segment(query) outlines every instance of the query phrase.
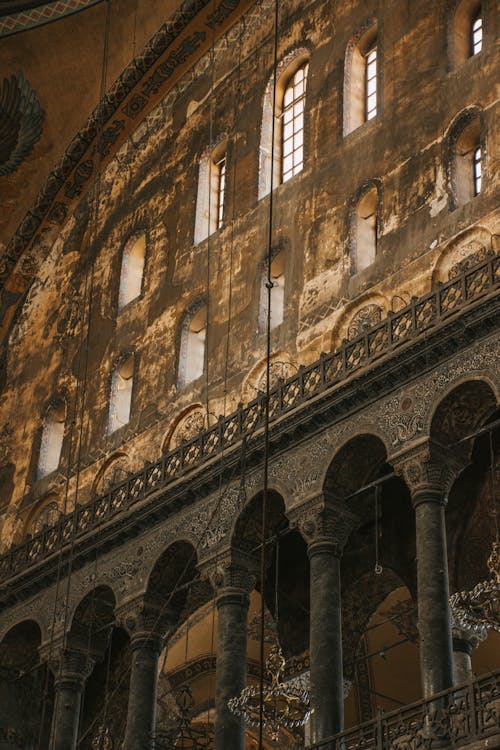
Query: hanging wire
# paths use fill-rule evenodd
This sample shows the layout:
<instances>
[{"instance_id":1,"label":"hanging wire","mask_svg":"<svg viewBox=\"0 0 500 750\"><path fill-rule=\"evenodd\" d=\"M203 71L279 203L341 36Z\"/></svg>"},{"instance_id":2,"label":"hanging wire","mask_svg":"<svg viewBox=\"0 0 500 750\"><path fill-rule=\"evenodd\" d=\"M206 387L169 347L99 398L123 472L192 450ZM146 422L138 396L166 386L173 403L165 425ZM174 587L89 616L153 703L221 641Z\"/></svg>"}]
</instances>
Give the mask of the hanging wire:
<instances>
[{"instance_id":1,"label":"hanging wire","mask_svg":"<svg viewBox=\"0 0 500 750\"><path fill-rule=\"evenodd\" d=\"M272 105L271 152L271 167L268 228L267 270L267 279L266 283L267 293L266 348L266 388L264 434L264 455L261 532L262 538L260 574L261 589L260 628L260 670L259 687L260 695L259 718L259 750L264 750L264 684L265 662L265 598L264 593L266 566L266 554L267 522L269 465L270 379L271 344L271 301L273 284L271 274L271 263L273 232L273 215L274 171L277 104L276 100L277 86L278 42L279 5L277 0L275 0L274 15L273 70L273 84L272 89L273 101Z\"/></svg>"},{"instance_id":2,"label":"hanging wire","mask_svg":"<svg viewBox=\"0 0 500 750\"><path fill-rule=\"evenodd\" d=\"M376 575L381 575L383 572L383 568L379 560L379 503L380 499L381 485L377 484L375 488L374 494L375 518L375 562L374 571Z\"/></svg>"},{"instance_id":3,"label":"hanging wire","mask_svg":"<svg viewBox=\"0 0 500 750\"><path fill-rule=\"evenodd\" d=\"M491 494L493 506L493 513L495 532L495 540L498 544L500 542L499 535L499 530L497 508L495 486L495 458L493 440L493 430L489 430L489 443L490 465L490 472Z\"/></svg>"}]
</instances>

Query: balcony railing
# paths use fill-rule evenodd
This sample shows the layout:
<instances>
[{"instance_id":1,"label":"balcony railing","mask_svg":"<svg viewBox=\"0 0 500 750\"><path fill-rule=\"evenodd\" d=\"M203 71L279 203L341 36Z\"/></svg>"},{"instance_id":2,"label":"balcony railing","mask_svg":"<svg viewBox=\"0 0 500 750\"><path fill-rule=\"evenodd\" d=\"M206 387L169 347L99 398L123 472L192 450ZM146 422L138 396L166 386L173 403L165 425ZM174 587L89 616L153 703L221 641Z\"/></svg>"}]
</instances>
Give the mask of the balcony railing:
<instances>
[{"instance_id":1,"label":"balcony railing","mask_svg":"<svg viewBox=\"0 0 500 750\"><path fill-rule=\"evenodd\" d=\"M413 298L410 304L397 313L391 313L382 321L351 340L345 342L334 352L322 355L319 360L307 367L301 367L296 374L271 388L269 398L269 414L272 422L346 379L354 372L383 356L389 355L403 345L430 331L451 316L497 288L500 281L500 256L492 256L443 284L439 283L431 292L420 298ZM176 449L165 454L157 462L147 465L140 471L101 496L97 496L84 506L77 506L75 511L61 517L56 525L44 527L39 533L12 547L0 559L0 581L10 578L36 562L62 548L77 537L96 528L101 524L150 494L161 489L190 470L198 467L264 426L266 394L261 394L244 407L240 405L237 410Z\"/></svg>"},{"instance_id":2,"label":"balcony railing","mask_svg":"<svg viewBox=\"0 0 500 750\"><path fill-rule=\"evenodd\" d=\"M483 677L474 682L439 693L430 698L383 715L310 746L309 750L426 750L461 747L500 734L500 669ZM497 742L492 746L499 747Z\"/></svg>"}]
</instances>

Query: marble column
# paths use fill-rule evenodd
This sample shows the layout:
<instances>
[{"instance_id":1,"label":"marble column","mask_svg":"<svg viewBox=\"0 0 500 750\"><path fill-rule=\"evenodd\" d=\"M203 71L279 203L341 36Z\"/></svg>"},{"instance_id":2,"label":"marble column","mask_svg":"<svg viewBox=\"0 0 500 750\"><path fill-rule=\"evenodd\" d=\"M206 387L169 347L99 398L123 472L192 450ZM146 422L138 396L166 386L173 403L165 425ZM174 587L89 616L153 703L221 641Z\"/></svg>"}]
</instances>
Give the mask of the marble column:
<instances>
[{"instance_id":1,"label":"marble column","mask_svg":"<svg viewBox=\"0 0 500 750\"><path fill-rule=\"evenodd\" d=\"M82 699L86 680L93 668L93 662L84 653L74 650L68 649L63 652L57 669L55 669L54 690L55 697L50 745L50 750L76 750Z\"/></svg>"},{"instance_id":2,"label":"marble column","mask_svg":"<svg viewBox=\"0 0 500 750\"><path fill-rule=\"evenodd\" d=\"M452 627L452 633L453 655L455 684L460 685L471 681L473 677L471 658L474 650L487 635L486 629L482 627L478 628L477 631L472 631L453 622Z\"/></svg>"},{"instance_id":3,"label":"marble column","mask_svg":"<svg viewBox=\"0 0 500 750\"><path fill-rule=\"evenodd\" d=\"M131 636L132 661L131 666L126 730L124 744L124 750L148 750L153 747L153 734L155 730L157 694L158 661L162 646L162 639L157 635L139 631Z\"/></svg>"},{"instance_id":4,"label":"marble column","mask_svg":"<svg viewBox=\"0 0 500 750\"><path fill-rule=\"evenodd\" d=\"M350 533L357 524L358 519L339 503L334 503L323 495L310 503L320 507L315 516L311 517L311 508L305 510L305 520L299 519L299 527L308 544L308 554L310 562L310 669L311 691L311 742L319 742L343 730L344 720L343 666L342 647L340 561L343 548ZM329 750L330 746L325 744L325 749Z\"/></svg>"},{"instance_id":5,"label":"marble column","mask_svg":"<svg viewBox=\"0 0 500 750\"><path fill-rule=\"evenodd\" d=\"M237 697L246 686L247 676L246 672L247 652L247 622L249 602L249 594L246 589L233 586L226 586L220 589L216 601L218 616L218 629L215 702L215 750L245 750L245 724L243 718L235 716L228 708L228 700L233 697Z\"/></svg>"},{"instance_id":6,"label":"marble column","mask_svg":"<svg viewBox=\"0 0 500 750\"><path fill-rule=\"evenodd\" d=\"M428 443L403 461L402 472L411 493L415 517L416 539L418 608L418 619L421 675L424 698L428 698L437 693L453 686L454 678L449 590L445 511L448 492L457 470L452 457Z\"/></svg>"}]
</instances>

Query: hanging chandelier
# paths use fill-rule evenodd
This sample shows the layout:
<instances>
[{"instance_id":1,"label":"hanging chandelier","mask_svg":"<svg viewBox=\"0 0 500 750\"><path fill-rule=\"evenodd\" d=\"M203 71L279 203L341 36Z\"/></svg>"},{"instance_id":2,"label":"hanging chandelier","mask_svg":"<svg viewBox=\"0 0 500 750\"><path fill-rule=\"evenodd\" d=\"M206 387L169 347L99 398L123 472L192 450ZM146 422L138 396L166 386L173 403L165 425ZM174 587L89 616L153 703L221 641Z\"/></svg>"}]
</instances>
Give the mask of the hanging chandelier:
<instances>
[{"instance_id":1,"label":"hanging chandelier","mask_svg":"<svg viewBox=\"0 0 500 750\"><path fill-rule=\"evenodd\" d=\"M183 685L180 689L179 694L176 699L179 711L172 719L171 725L162 727L155 733L155 750L203 750L213 747L214 738L212 729L207 726L192 725L192 712L195 702L189 685Z\"/></svg>"},{"instance_id":2,"label":"hanging chandelier","mask_svg":"<svg viewBox=\"0 0 500 750\"><path fill-rule=\"evenodd\" d=\"M92 750L114 750L114 741L112 736L108 727L101 725L98 730L97 734L93 739L91 745Z\"/></svg>"},{"instance_id":3,"label":"hanging chandelier","mask_svg":"<svg viewBox=\"0 0 500 750\"><path fill-rule=\"evenodd\" d=\"M263 725L273 741L278 741L280 737L280 730L286 729L292 730L304 725L310 716L310 704L308 691L304 688L288 684L282 681L285 665L285 661L281 648L277 645L273 645L266 661L266 674L271 682L270 686L264 688L262 709ZM228 702L228 706L232 713L243 718L248 725L255 727L260 726L261 696L259 686L246 686L238 697L231 698Z\"/></svg>"},{"instance_id":4,"label":"hanging chandelier","mask_svg":"<svg viewBox=\"0 0 500 750\"><path fill-rule=\"evenodd\" d=\"M497 539L492 546L492 551L488 559L487 565L492 577L488 580L479 582L471 591L463 591L453 594L450 598L450 604L453 616L458 625L479 634L485 628L500 632L500 543Z\"/></svg>"}]
</instances>

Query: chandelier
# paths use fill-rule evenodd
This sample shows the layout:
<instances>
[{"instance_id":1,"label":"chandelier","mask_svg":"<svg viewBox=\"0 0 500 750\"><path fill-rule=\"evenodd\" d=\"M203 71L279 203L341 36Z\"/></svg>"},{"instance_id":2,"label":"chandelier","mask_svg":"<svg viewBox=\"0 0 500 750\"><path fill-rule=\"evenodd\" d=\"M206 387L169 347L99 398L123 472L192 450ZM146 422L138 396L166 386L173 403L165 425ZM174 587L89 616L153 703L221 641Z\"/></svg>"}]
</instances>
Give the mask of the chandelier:
<instances>
[{"instance_id":1,"label":"chandelier","mask_svg":"<svg viewBox=\"0 0 500 750\"><path fill-rule=\"evenodd\" d=\"M458 625L479 634L485 628L500 632L500 543L497 539L492 546L492 551L488 559L487 565L492 577L488 580L479 582L471 591L457 592L450 597L450 604L453 615Z\"/></svg>"},{"instance_id":2,"label":"chandelier","mask_svg":"<svg viewBox=\"0 0 500 750\"><path fill-rule=\"evenodd\" d=\"M288 684L282 681L285 665L285 660L280 647L276 644L272 647L266 662L266 673L272 684L264 689L262 700L262 715L263 725L273 741L278 741L280 737L280 730L286 729L292 730L304 725L310 716L310 705L308 691L304 688ZM256 686L246 686L238 697L231 698L228 702L228 706L233 714L242 717L248 725L255 727L260 726L261 704L260 688Z\"/></svg>"},{"instance_id":3,"label":"chandelier","mask_svg":"<svg viewBox=\"0 0 500 750\"><path fill-rule=\"evenodd\" d=\"M93 739L91 745L92 750L114 750L114 741L108 727L101 725L98 729L97 735Z\"/></svg>"},{"instance_id":4,"label":"chandelier","mask_svg":"<svg viewBox=\"0 0 500 750\"><path fill-rule=\"evenodd\" d=\"M213 748L213 730L208 727L192 725L192 710L194 706L194 699L189 685L183 685L180 689L177 701L179 712L172 720L171 725L160 728L155 735L155 749L160 750L204 750L208 748Z\"/></svg>"}]
</instances>

